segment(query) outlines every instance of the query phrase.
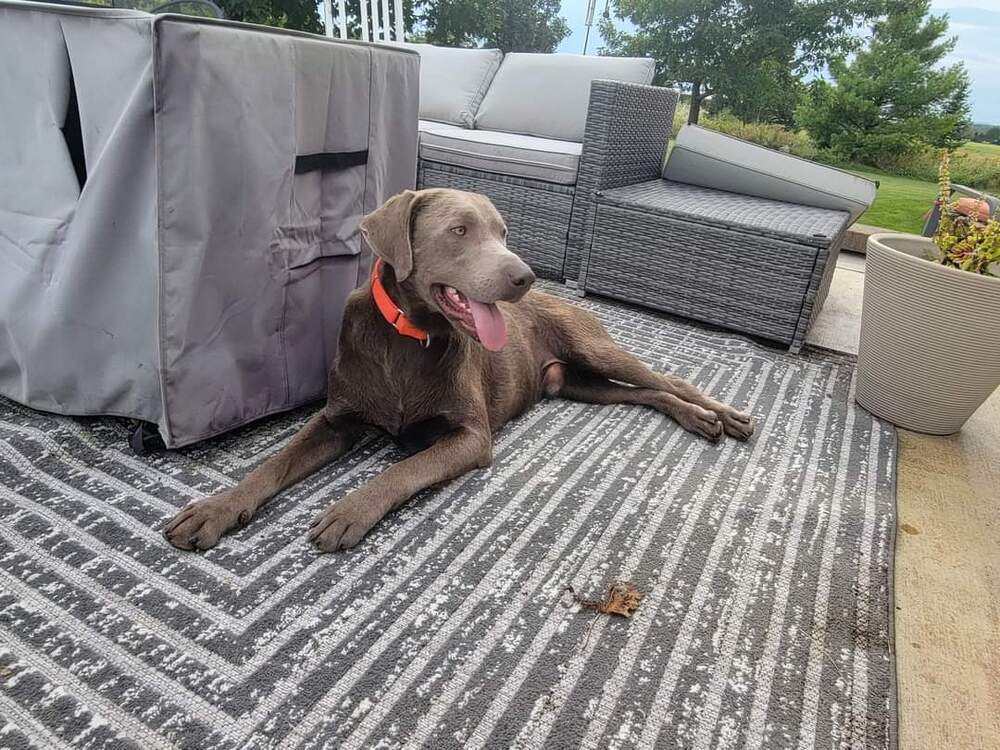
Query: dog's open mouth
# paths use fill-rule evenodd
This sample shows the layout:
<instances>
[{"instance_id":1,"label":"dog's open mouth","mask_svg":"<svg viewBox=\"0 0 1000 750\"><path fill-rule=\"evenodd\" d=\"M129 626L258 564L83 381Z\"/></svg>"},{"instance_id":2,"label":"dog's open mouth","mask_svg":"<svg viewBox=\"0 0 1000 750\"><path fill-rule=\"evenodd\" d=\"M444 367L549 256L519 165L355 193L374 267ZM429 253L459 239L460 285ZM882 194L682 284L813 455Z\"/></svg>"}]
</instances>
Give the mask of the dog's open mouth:
<instances>
[{"instance_id":1,"label":"dog's open mouth","mask_svg":"<svg viewBox=\"0 0 1000 750\"><path fill-rule=\"evenodd\" d=\"M506 324L496 303L486 303L473 300L453 287L442 285L435 285L432 290L436 302L444 315L458 324L472 336L477 339L484 348L490 351L500 351L507 342Z\"/></svg>"}]
</instances>

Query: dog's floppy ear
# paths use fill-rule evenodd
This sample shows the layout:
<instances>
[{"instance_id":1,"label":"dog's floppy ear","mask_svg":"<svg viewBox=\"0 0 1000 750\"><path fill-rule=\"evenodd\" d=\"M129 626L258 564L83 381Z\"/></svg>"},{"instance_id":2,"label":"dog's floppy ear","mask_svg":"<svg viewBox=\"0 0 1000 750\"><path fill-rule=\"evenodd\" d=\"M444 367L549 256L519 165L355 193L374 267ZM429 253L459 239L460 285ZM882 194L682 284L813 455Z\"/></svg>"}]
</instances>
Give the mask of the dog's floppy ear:
<instances>
[{"instance_id":1,"label":"dog's floppy ear","mask_svg":"<svg viewBox=\"0 0 1000 750\"><path fill-rule=\"evenodd\" d=\"M406 190L390 199L378 209L364 217L360 224L361 234L374 252L393 268L397 281L403 281L411 274L413 264L411 234L413 212L418 202L419 193L411 190Z\"/></svg>"}]
</instances>

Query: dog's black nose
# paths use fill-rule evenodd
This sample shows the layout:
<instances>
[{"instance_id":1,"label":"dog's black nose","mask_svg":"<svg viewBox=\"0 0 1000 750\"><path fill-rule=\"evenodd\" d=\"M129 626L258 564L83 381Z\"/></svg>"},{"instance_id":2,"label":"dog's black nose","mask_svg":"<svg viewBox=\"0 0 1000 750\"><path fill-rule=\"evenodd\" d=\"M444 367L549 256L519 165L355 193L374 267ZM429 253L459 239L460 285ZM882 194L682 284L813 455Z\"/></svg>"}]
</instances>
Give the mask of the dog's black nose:
<instances>
[{"instance_id":1,"label":"dog's black nose","mask_svg":"<svg viewBox=\"0 0 1000 750\"><path fill-rule=\"evenodd\" d=\"M519 288L529 286L536 280L535 274L526 264L523 268L511 273L510 278L511 284L515 287Z\"/></svg>"}]
</instances>

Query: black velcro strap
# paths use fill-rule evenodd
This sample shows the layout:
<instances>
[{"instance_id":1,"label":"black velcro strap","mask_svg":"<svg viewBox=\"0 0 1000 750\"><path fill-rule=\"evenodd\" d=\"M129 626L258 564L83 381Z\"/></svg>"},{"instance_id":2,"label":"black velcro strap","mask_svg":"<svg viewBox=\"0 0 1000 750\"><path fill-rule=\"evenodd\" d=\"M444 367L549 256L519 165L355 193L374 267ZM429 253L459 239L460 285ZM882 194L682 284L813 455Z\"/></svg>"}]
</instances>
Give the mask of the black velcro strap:
<instances>
[{"instance_id":1,"label":"black velcro strap","mask_svg":"<svg viewBox=\"0 0 1000 750\"><path fill-rule=\"evenodd\" d=\"M295 173L300 174L317 170L338 171L347 169L366 164L368 159L368 149L359 151L347 152L327 152L296 156L295 167Z\"/></svg>"}]
</instances>

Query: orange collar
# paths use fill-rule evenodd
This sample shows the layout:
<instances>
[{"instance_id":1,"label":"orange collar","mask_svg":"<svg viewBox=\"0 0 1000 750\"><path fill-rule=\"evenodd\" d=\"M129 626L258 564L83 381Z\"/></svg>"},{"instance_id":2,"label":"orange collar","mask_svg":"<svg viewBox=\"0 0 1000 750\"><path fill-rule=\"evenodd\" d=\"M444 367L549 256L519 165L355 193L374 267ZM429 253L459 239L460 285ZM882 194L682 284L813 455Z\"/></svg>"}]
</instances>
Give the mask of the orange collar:
<instances>
[{"instance_id":1,"label":"orange collar","mask_svg":"<svg viewBox=\"0 0 1000 750\"><path fill-rule=\"evenodd\" d=\"M376 306L387 322L400 334L420 341L425 347L429 346L430 337L427 332L413 324L391 298L381 282L380 273L383 263L380 258L376 258L372 266L371 289Z\"/></svg>"}]
</instances>

